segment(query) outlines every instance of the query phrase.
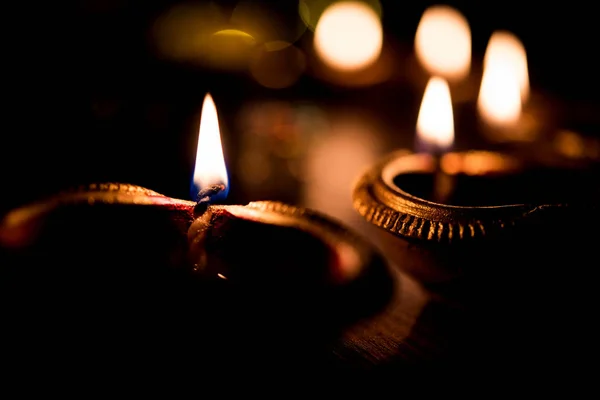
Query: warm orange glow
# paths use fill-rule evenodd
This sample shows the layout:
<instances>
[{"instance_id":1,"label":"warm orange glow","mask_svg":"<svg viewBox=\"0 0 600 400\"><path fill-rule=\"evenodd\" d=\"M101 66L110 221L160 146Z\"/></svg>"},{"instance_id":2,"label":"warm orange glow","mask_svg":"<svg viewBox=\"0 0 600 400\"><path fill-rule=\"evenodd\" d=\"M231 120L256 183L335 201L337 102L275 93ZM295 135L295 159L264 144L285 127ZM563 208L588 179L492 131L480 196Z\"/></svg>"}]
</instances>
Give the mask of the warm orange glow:
<instances>
[{"instance_id":1,"label":"warm orange glow","mask_svg":"<svg viewBox=\"0 0 600 400\"><path fill-rule=\"evenodd\" d=\"M431 75L438 75L451 80L462 79L469 74L471 59L471 31L467 20L459 11L449 6L439 5L428 8L423 14L417 29L415 37L415 52L422 65L428 70Z\"/></svg>"},{"instance_id":2,"label":"warm orange glow","mask_svg":"<svg viewBox=\"0 0 600 400\"><path fill-rule=\"evenodd\" d=\"M203 189L211 185L218 184L224 184L227 189L228 183L228 177L222 148L218 118L216 107L211 95L207 93L203 103L199 130L199 134L194 172L193 177L193 184L197 190Z\"/></svg>"},{"instance_id":3,"label":"warm orange glow","mask_svg":"<svg viewBox=\"0 0 600 400\"><path fill-rule=\"evenodd\" d=\"M374 63L378 58L382 50L383 36L381 22L376 12L369 6L363 3L355 1L343 1L334 3L325 10L320 18L315 30L314 44L317 55L330 67L341 70L360 70Z\"/></svg>"},{"instance_id":4,"label":"warm orange glow","mask_svg":"<svg viewBox=\"0 0 600 400\"><path fill-rule=\"evenodd\" d=\"M468 175L480 175L513 172L523 169L519 160L510 156L487 151L470 151L459 153L450 153L444 154L441 160L441 164L442 170L448 174L453 175L461 173Z\"/></svg>"},{"instance_id":5,"label":"warm orange glow","mask_svg":"<svg viewBox=\"0 0 600 400\"><path fill-rule=\"evenodd\" d=\"M261 31L246 30L246 25L231 23L226 13L213 2L187 2L172 6L170 10L165 11L156 21L151 31L155 49L161 57L181 62L207 64L213 67L231 70L246 69L256 45L262 38Z\"/></svg>"},{"instance_id":6,"label":"warm orange glow","mask_svg":"<svg viewBox=\"0 0 600 400\"><path fill-rule=\"evenodd\" d=\"M522 105L522 64L516 64L515 57L508 54L515 54L506 51L506 47L501 47L488 46L482 81L478 101L478 109L483 120L489 124L495 126L508 127L515 124L519 119L521 115Z\"/></svg>"},{"instance_id":7,"label":"warm orange glow","mask_svg":"<svg viewBox=\"0 0 600 400\"><path fill-rule=\"evenodd\" d=\"M590 145L584 141L583 137L575 132L568 130L561 130L556 133L554 140L554 146L559 153L571 158L581 158L586 155L586 151L594 147Z\"/></svg>"},{"instance_id":8,"label":"warm orange glow","mask_svg":"<svg viewBox=\"0 0 600 400\"><path fill-rule=\"evenodd\" d=\"M514 68L518 80L521 96L523 102L527 100L529 96L530 89L527 58L525 49L521 41L512 33L505 31L496 31L491 35L486 51L484 61L484 70L488 64L493 64L504 63L508 66Z\"/></svg>"},{"instance_id":9,"label":"warm orange glow","mask_svg":"<svg viewBox=\"0 0 600 400\"><path fill-rule=\"evenodd\" d=\"M419 112L417 123L417 137L419 142L429 149L434 149L438 151L445 151L453 144L454 138L454 130L453 113L450 93L448 84L443 78L437 77L432 77L428 83L423 98Z\"/></svg>"}]
</instances>

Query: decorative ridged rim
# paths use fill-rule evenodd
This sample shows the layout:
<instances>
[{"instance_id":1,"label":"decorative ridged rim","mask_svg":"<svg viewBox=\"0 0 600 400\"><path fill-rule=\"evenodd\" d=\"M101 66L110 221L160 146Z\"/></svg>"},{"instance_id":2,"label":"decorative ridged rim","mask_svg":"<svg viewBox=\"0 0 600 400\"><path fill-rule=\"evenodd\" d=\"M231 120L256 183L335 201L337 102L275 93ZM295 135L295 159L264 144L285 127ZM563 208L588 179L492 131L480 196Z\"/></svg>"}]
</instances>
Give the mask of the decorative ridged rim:
<instances>
[{"instance_id":1,"label":"decorative ridged rim","mask_svg":"<svg viewBox=\"0 0 600 400\"><path fill-rule=\"evenodd\" d=\"M94 183L69 189L39 201L28 204L10 211L0 219L0 234L22 224L39 219L56 209L66 206L79 206L84 205L88 206L107 205L130 205L152 207L157 207L171 213L174 218L187 222L193 220L193 208L196 204L195 202L173 198L164 195L149 189L136 185L125 183L107 182L105 183Z\"/></svg>"},{"instance_id":2,"label":"decorative ridged rim","mask_svg":"<svg viewBox=\"0 0 600 400\"><path fill-rule=\"evenodd\" d=\"M474 207L454 206L437 203L414 196L393 185L385 176L387 167L402 158L411 157L429 157L425 155L418 155L405 150L401 150L392 153L385 157L362 176L355 185L353 196L353 207L369 222L397 236L433 242L444 243L466 241L500 236L519 223L540 212L564 208L564 205L535 205L517 204L497 206L481 206ZM395 171L401 173L428 171L416 163L406 163L407 167Z\"/></svg>"}]
</instances>

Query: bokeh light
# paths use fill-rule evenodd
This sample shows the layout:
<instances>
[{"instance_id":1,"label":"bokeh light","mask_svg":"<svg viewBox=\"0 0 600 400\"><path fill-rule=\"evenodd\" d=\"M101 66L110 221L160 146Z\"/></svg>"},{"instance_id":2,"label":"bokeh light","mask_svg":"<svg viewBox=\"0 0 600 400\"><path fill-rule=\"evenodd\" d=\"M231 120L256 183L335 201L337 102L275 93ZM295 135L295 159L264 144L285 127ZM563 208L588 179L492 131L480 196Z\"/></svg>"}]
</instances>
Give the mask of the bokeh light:
<instances>
[{"instance_id":1,"label":"bokeh light","mask_svg":"<svg viewBox=\"0 0 600 400\"><path fill-rule=\"evenodd\" d=\"M315 31L314 42L315 50L320 59L331 68L347 71L364 69L375 62L380 55L383 43L383 33L380 19L376 12L367 4L354 1L341 1L333 4L326 9L319 20Z\"/></svg>"},{"instance_id":2,"label":"bokeh light","mask_svg":"<svg viewBox=\"0 0 600 400\"><path fill-rule=\"evenodd\" d=\"M227 19L224 13L215 4L193 4L189 3L177 5L168 10L158 18L153 27L153 38L156 49L163 57L177 61L186 62L204 62L210 51L211 36L225 27Z\"/></svg>"},{"instance_id":3,"label":"bokeh light","mask_svg":"<svg viewBox=\"0 0 600 400\"><path fill-rule=\"evenodd\" d=\"M465 78L470 71L471 57L471 31L467 20L457 9L445 5L437 5L429 8L423 13L415 35L415 52L420 62L431 75L437 75L450 80L459 80Z\"/></svg>"},{"instance_id":4,"label":"bokeh light","mask_svg":"<svg viewBox=\"0 0 600 400\"><path fill-rule=\"evenodd\" d=\"M306 60L302 51L295 46L285 42L270 42L262 47L254 57L250 65L250 73L257 82L263 86L274 89L279 89L289 87L295 83L305 70L306 64Z\"/></svg>"},{"instance_id":5,"label":"bokeh light","mask_svg":"<svg viewBox=\"0 0 600 400\"><path fill-rule=\"evenodd\" d=\"M307 28L297 13L292 12L293 8L289 6L289 2L272 2L257 0L241 0L236 5L231 14L230 22L234 27L250 34L262 45L270 45L274 43L278 45L295 43L303 34Z\"/></svg>"},{"instance_id":6,"label":"bokeh light","mask_svg":"<svg viewBox=\"0 0 600 400\"><path fill-rule=\"evenodd\" d=\"M161 15L154 24L152 33L156 49L162 57L179 62L192 63L199 63L220 69L239 70L247 69L258 53L264 50L274 51L291 45L298 40L307 29L293 6L289 13L282 9L284 3L273 4L265 1L251 0L242 0L229 12L214 2L185 3L174 6Z\"/></svg>"},{"instance_id":7,"label":"bokeh light","mask_svg":"<svg viewBox=\"0 0 600 400\"><path fill-rule=\"evenodd\" d=\"M256 48L256 41L252 36L245 32L234 29L226 29L215 32L210 36L208 50L203 59L210 65L221 68L238 69L245 69L248 65L250 59Z\"/></svg>"}]
</instances>

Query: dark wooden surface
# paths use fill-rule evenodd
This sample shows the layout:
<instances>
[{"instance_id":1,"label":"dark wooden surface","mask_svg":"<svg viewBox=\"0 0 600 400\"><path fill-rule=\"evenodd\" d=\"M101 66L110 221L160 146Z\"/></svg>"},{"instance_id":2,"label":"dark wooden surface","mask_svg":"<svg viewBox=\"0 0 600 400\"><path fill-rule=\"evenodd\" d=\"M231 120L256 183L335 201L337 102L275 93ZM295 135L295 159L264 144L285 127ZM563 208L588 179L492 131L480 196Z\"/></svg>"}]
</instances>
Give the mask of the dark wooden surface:
<instances>
[{"instance_id":1,"label":"dark wooden surface","mask_svg":"<svg viewBox=\"0 0 600 400\"><path fill-rule=\"evenodd\" d=\"M382 245L394 291L384 304L376 303L365 317L364 311L386 288L386 283L376 282L339 310L315 305L313 291L270 290L268 284L278 285L277 276L266 285L237 292L226 285L202 285L179 268L186 245L179 228L160 215L134 209L111 208L109 213L70 220L60 217L34 252L2 255L3 359L11 377L41 380L68 376L86 384L113 384L121 375L166 376L189 372L232 378L284 374L290 382L309 384L322 377L341 377L351 386L355 377L387 377L398 384L409 385L417 378L449 377L459 379L459 387L469 387L465 379L516 389L522 383L546 385L555 379L565 383L588 375L588 364L597 358L596 297L597 285L593 277L598 264L596 252L598 218L592 215L570 231L551 223L534 236L499 243L485 243L467 248L439 248L406 241L374 227L361 232Z\"/></svg>"}]
</instances>

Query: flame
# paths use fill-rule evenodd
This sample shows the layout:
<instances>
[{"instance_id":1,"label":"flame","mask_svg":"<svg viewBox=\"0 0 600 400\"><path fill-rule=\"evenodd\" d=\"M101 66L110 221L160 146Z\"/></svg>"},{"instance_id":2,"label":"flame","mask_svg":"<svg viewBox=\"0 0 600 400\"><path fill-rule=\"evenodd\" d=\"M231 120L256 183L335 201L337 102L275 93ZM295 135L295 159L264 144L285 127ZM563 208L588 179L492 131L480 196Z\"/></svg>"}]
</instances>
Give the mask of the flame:
<instances>
[{"instance_id":1,"label":"flame","mask_svg":"<svg viewBox=\"0 0 600 400\"><path fill-rule=\"evenodd\" d=\"M485 55L483 76L478 101L478 108L483 120L491 125L504 127L513 125L520 119L522 108L522 102L529 94L529 84L527 70L527 64L525 52L519 41L511 34L504 32L496 32L491 38Z\"/></svg>"},{"instance_id":2,"label":"flame","mask_svg":"<svg viewBox=\"0 0 600 400\"><path fill-rule=\"evenodd\" d=\"M454 130L453 113L450 92L448 84L443 78L437 77L432 77L427 84L419 112L417 123L417 140L419 144L425 147L428 151L439 152L447 150L453 144L454 138Z\"/></svg>"},{"instance_id":3,"label":"flame","mask_svg":"<svg viewBox=\"0 0 600 400\"><path fill-rule=\"evenodd\" d=\"M520 92L518 83L518 79L513 69L500 64L490 64L485 69L483 76L478 102L478 109L483 119L490 124L494 125L507 126L516 123L520 117L522 105Z\"/></svg>"},{"instance_id":4,"label":"flame","mask_svg":"<svg viewBox=\"0 0 600 400\"><path fill-rule=\"evenodd\" d=\"M484 70L489 64L505 63L514 69L518 80L522 103L528 99L530 90L528 67L526 52L523 44L515 35L507 31L497 31L492 34L489 40L484 59Z\"/></svg>"},{"instance_id":5,"label":"flame","mask_svg":"<svg viewBox=\"0 0 600 400\"><path fill-rule=\"evenodd\" d=\"M317 55L328 65L333 68L346 71L353 71L362 69L374 63L378 58L381 52L383 40L383 34L381 22L376 11L367 4L356 1L343 1L334 3L325 9L317 24L315 31L314 44Z\"/></svg>"},{"instance_id":6,"label":"flame","mask_svg":"<svg viewBox=\"0 0 600 400\"><path fill-rule=\"evenodd\" d=\"M200 190L212 185L221 184L225 185L225 190L221 193L219 197L223 197L227 195L228 187L228 176L222 148L217 110L214 102L210 94L207 94L203 102L200 125L194 173L192 187L192 195L195 200Z\"/></svg>"},{"instance_id":7,"label":"flame","mask_svg":"<svg viewBox=\"0 0 600 400\"><path fill-rule=\"evenodd\" d=\"M467 76L470 70L471 56L471 31L467 20L459 11L449 6L440 5L430 7L423 13L415 35L415 52L422 65L433 75L438 75L450 80L458 80Z\"/></svg>"}]
</instances>

